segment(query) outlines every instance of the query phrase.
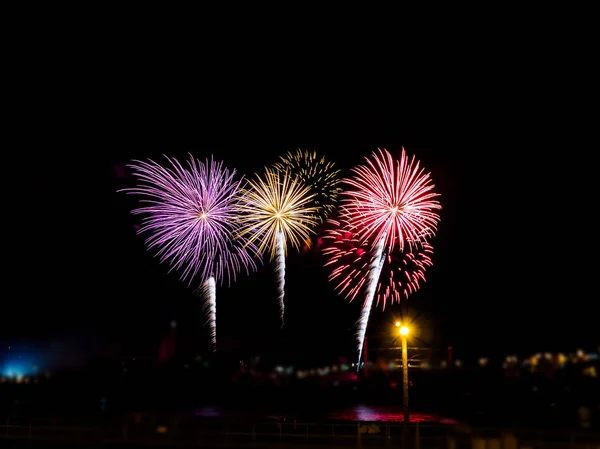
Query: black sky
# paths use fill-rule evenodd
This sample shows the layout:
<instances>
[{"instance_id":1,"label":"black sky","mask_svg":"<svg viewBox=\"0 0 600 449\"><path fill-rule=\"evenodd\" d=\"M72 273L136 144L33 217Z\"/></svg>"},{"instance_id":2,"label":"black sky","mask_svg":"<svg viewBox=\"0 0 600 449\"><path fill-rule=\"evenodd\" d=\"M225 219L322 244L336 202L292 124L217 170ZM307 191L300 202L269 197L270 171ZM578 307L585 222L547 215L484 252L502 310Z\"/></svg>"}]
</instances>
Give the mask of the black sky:
<instances>
[{"instance_id":1,"label":"black sky","mask_svg":"<svg viewBox=\"0 0 600 449\"><path fill-rule=\"evenodd\" d=\"M7 244L5 296L0 317L1 339L48 339L63 335L118 343L124 351L149 351L173 318L190 339L202 339L198 306L190 291L146 252L129 212L135 201L116 191L133 183L123 166L133 158L213 154L244 174L251 174L294 147L315 150L336 161L345 173L379 146L398 153L403 146L431 170L443 207L433 266L421 291L410 300L409 307L427 327L427 342L441 348L451 345L467 354L567 349L593 344L594 307L588 245L590 219L581 193L588 191L586 139L593 122L574 106L587 92L581 83L573 83L569 70L551 65L540 48L535 59L491 51L486 56L457 44L437 44L406 68L389 55L385 58L341 46L303 52L301 43L283 51L237 40L238 45L218 47L202 42L192 54L153 38L123 34L119 40L90 39L86 44L52 45L38 41L17 85L13 116L18 136L12 143L6 199ZM291 352L347 353L353 344L352 329L359 310L334 294L315 255L291 255L288 261L288 329L285 337ZM281 338L276 323L275 280L267 267L229 289L219 289L219 335L225 347L262 348ZM370 329L374 334L391 324L396 309L374 314Z\"/></svg>"}]
</instances>

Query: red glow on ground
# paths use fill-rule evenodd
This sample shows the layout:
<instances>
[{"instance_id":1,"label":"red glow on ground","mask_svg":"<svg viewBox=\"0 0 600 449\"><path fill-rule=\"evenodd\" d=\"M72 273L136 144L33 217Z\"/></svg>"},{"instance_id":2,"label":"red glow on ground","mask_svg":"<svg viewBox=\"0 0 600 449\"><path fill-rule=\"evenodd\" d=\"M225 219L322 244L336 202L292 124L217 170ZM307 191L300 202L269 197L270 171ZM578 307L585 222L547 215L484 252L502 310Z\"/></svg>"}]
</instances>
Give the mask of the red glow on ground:
<instances>
[{"instance_id":1,"label":"red glow on ground","mask_svg":"<svg viewBox=\"0 0 600 449\"><path fill-rule=\"evenodd\" d=\"M349 421L370 421L393 422L403 422L403 413L401 407L394 408L390 407L360 406L346 409L333 413L328 417L331 419ZM422 413L410 413L409 418L411 422L436 423L441 424L457 424L456 420L439 416L434 414Z\"/></svg>"}]
</instances>

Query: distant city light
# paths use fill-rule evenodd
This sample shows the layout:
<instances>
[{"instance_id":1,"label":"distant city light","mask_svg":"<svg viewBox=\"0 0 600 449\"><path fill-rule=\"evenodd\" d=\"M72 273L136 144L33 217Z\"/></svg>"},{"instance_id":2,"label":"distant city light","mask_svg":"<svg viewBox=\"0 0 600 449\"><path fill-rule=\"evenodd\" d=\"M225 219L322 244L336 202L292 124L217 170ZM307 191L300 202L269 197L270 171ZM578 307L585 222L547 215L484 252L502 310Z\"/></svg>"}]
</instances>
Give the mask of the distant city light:
<instances>
[{"instance_id":1,"label":"distant city light","mask_svg":"<svg viewBox=\"0 0 600 449\"><path fill-rule=\"evenodd\" d=\"M19 353L11 351L12 352L3 359L0 359L0 376L16 380L21 379L27 376L37 375L39 370L39 361L28 353Z\"/></svg>"}]
</instances>

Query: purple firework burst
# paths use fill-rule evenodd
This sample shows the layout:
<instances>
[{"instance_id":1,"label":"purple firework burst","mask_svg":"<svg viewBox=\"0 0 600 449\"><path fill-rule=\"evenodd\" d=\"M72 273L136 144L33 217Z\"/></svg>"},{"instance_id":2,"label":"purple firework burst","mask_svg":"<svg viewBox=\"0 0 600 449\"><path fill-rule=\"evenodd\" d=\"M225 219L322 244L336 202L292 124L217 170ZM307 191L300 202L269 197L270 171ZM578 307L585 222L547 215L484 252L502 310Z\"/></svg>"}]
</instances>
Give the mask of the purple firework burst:
<instances>
[{"instance_id":1,"label":"purple firework burst","mask_svg":"<svg viewBox=\"0 0 600 449\"><path fill-rule=\"evenodd\" d=\"M239 190L244 186L243 178L236 179L236 171L225 168L223 162L209 159L204 162L191 156L184 167L174 158L166 157L168 165L163 166L153 161L133 161L129 166L138 182L136 188L124 189L127 193L141 196L144 206L133 210L133 214L142 215L142 225L138 232L146 237L146 243L149 249L154 250L162 262L167 262L173 270L180 272L182 280L191 283L192 279L197 279L202 284L212 277L221 285L226 280L228 285L235 280L236 274L243 269L248 273L256 268L255 257L257 253L256 247L238 236L238 217L236 211Z\"/></svg>"}]
</instances>

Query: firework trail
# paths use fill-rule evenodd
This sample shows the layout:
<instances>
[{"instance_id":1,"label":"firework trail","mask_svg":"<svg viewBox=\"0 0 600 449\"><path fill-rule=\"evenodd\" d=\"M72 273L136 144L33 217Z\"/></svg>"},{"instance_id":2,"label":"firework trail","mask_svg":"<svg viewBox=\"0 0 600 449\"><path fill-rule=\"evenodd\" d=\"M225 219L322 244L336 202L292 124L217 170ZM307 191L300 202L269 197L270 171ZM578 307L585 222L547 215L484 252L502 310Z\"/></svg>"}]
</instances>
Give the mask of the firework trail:
<instances>
[{"instance_id":1,"label":"firework trail","mask_svg":"<svg viewBox=\"0 0 600 449\"><path fill-rule=\"evenodd\" d=\"M378 283L384 260L384 256L383 252L385 240L385 233L380 240L376 250L375 255L371 264L368 277L366 297L365 303L362 309L358 324L357 341L358 339L358 357L357 370L359 369L363 346L369 317Z\"/></svg>"},{"instance_id":2,"label":"firework trail","mask_svg":"<svg viewBox=\"0 0 600 449\"><path fill-rule=\"evenodd\" d=\"M284 317L285 305L284 301L285 289L285 258L284 237L281 231L277 235L277 247L278 247L276 264L277 264L278 291L278 295L280 310L280 321L283 325L284 321Z\"/></svg>"},{"instance_id":3,"label":"firework trail","mask_svg":"<svg viewBox=\"0 0 600 449\"><path fill-rule=\"evenodd\" d=\"M338 202L338 196L341 191L340 182L340 170L335 167L335 163L327 160L324 156L320 156L315 152L304 151L298 148L296 151L290 151L284 156L280 156L280 161L274 164L272 167L283 175L290 175L296 177L305 185L309 187L314 195L308 205L317 208L317 212L320 220L324 222L327 217L335 208Z\"/></svg>"},{"instance_id":4,"label":"firework trail","mask_svg":"<svg viewBox=\"0 0 600 449\"><path fill-rule=\"evenodd\" d=\"M370 312L376 295L385 305L387 298L399 300L401 291L406 295L419 287L419 281L424 279L424 268L432 264L428 254L431 247L426 241L436 232L439 215L436 211L441 209L429 173L425 173L413 156L410 160L403 148L400 158L397 162L387 150L378 149L366 163L353 169L354 176L343 181L351 188L343 193L345 196L339 222L357 245L368 247L367 253L371 258L367 264L357 252L352 263L339 263L345 253L335 246L325 252L330 259L327 264L338 264L329 279L339 278L338 288L352 298L362 291L366 280L365 300L358 324L357 339L359 358L359 364ZM403 260L413 262L417 269L411 272L405 268L404 290L398 290L395 278L402 277L398 270L392 270L392 258L398 258L398 253L406 255ZM388 261L389 275L386 287L382 289L381 273Z\"/></svg>"},{"instance_id":5,"label":"firework trail","mask_svg":"<svg viewBox=\"0 0 600 449\"><path fill-rule=\"evenodd\" d=\"M307 240L318 222L313 214L317 211L315 207L308 205L313 195L308 187L291 177L267 167L263 176L257 175L248 181L248 188L242 189L241 200L237 207L240 214L240 226L239 235L247 240L251 244L255 244L261 253L270 250L270 258L276 262L281 322L283 327L285 270L285 260L288 242L296 249L300 249L302 242Z\"/></svg>"},{"instance_id":6,"label":"firework trail","mask_svg":"<svg viewBox=\"0 0 600 449\"><path fill-rule=\"evenodd\" d=\"M161 261L180 273L180 279L190 284L194 279L201 285L198 290L204 297L213 346L216 350L216 285L222 285L226 280L228 287L242 269L248 273L257 268L253 257L257 255L257 248L250 242L237 238L239 222L237 212L238 194L243 185L243 179L236 179L236 171L225 168L222 162L211 159L203 162L190 156L186 166L181 165L175 158L166 157L167 164L163 166L153 161L133 161L129 166L138 182L136 187L123 190L127 193L141 196L142 207L132 210L133 215L142 215L142 225L137 233L145 235L148 249L154 251Z\"/></svg>"},{"instance_id":7,"label":"firework trail","mask_svg":"<svg viewBox=\"0 0 600 449\"><path fill-rule=\"evenodd\" d=\"M210 276L199 288L198 292L201 297L207 298L204 304L204 311L207 318L207 324L209 325L211 341L214 350L216 347L216 285L214 276Z\"/></svg>"}]
</instances>

